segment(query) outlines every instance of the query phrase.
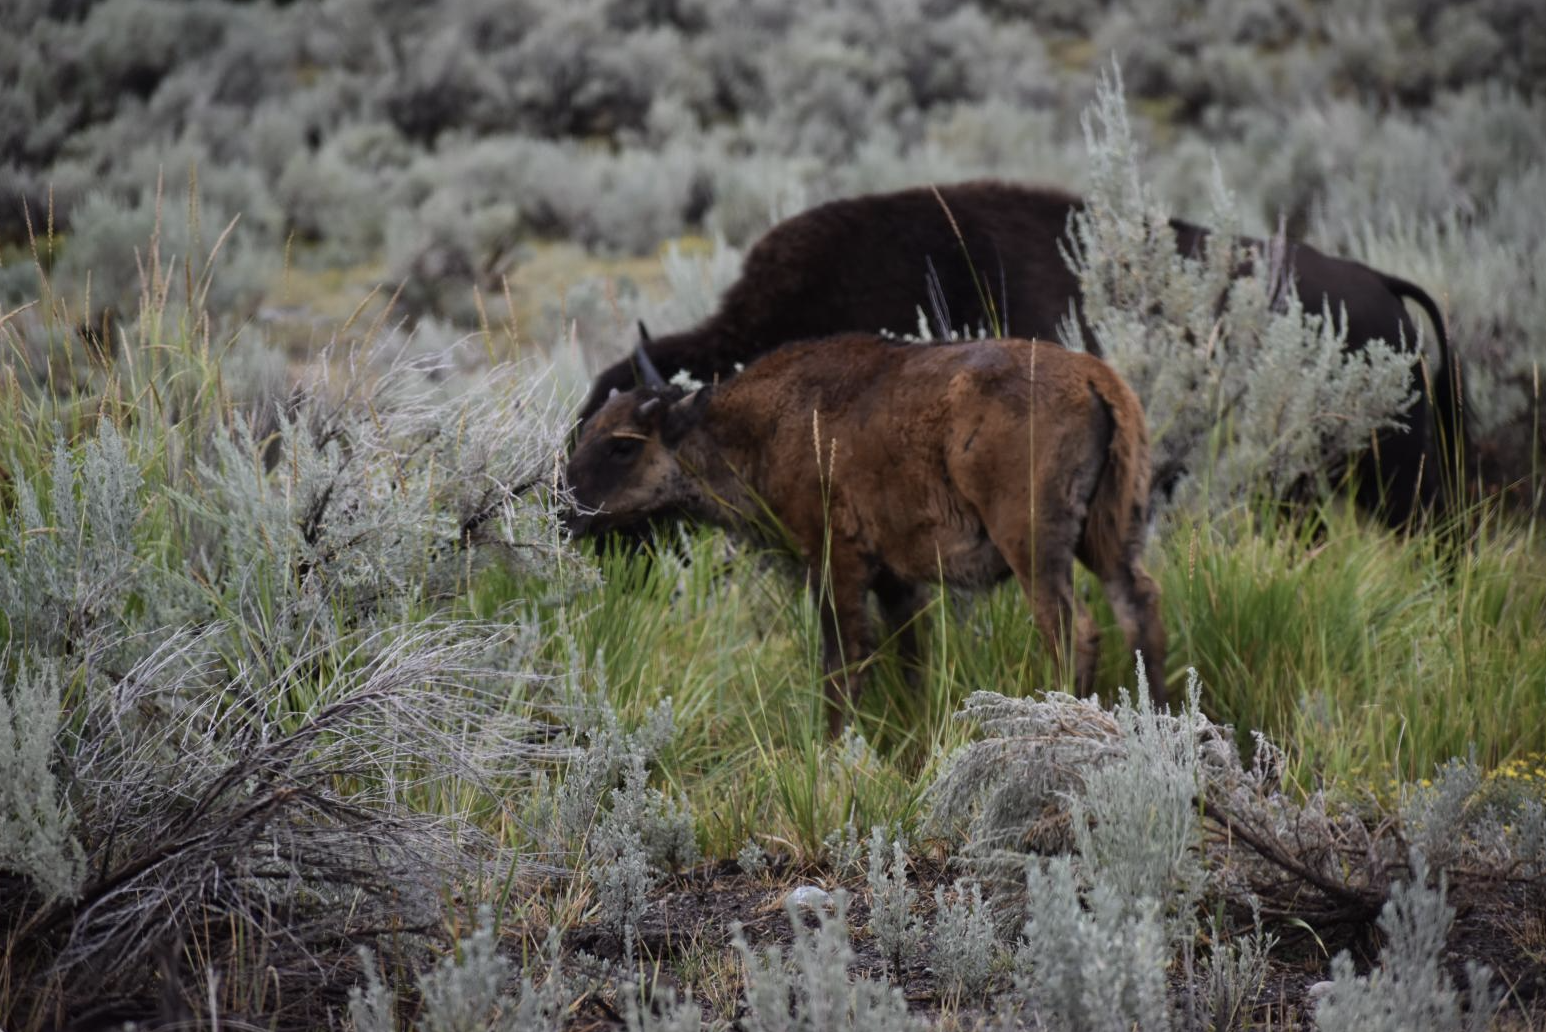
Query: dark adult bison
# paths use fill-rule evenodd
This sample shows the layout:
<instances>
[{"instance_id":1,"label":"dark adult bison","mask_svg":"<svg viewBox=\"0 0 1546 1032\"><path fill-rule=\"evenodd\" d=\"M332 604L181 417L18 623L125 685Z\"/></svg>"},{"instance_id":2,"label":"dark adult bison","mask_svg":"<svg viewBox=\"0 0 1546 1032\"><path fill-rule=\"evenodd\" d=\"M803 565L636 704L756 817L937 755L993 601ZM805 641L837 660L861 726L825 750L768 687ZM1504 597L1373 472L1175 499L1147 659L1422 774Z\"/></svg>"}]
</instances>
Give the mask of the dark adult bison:
<instances>
[{"instance_id":1,"label":"dark adult bison","mask_svg":"<svg viewBox=\"0 0 1546 1032\"><path fill-rule=\"evenodd\" d=\"M931 310L930 289L953 326L985 324L984 300L990 297L1003 333L1052 340L1079 294L1077 282L1057 247L1082 199L1055 189L982 180L934 189L919 188L836 201L806 211L775 226L749 250L740 279L727 291L717 312L699 326L649 341L646 353L668 378L682 369L703 382L729 378L739 366L784 343L851 331L907 333L916 329L918 309ZM1373 339L1414 344L1419 336L1403 300L1414 300L1432 319L1442 361L1430 374L1431 390L1413 374L1419 396L1406 415L1406 427L1384 432L1364 465L1360 501L1396 526L1408 521L1417 507L1443 507L1443 452L1437 431L1460 428L1457 384L1440 311L1419 287L1354 261L1327 255L1306 244L1290 243L1284 258L1308 310L1346 309L1348 345L1356 348ZM613 365L598 376L580 414L582 421L595 414L613 390L625 390L641 382L632 358ZM1188 253L1206 245L1207 230L1176 220L1178 246Z\"/></svg>"},{"instance_id":2,"label":"dark adult bison","mask_svg":"<svg viewBox=\"0 0 1546 1032\"><path fill-rule=\"evenodd\" d=\"M649 385L614 395L585 424L571 458L567 477L579 510L571 525L577 533L600 532L663 512L704 520L797 552L821 609L830 716L835 731L859 690L876 640L865 605L871 590L909 653L918 647L912 622L931 582L979 588L1014 574L1028 599L1038 628L1055 654L1072 633L1078 690L1092 690L1100 632L1074 597L1072 575L1076 557L1099 577L1131 648L1140 650L1154 698L1164 701L1165 634L1158 609L1158 588L1140 563L1148 526L1149 460L1145 416L1133 390L1099 359L1041 342L996 339L943 347L898 344L861 333L791 345L757 360L733 379L692 392L666 385L644 360Z\"/></svg>"}]
</instances>

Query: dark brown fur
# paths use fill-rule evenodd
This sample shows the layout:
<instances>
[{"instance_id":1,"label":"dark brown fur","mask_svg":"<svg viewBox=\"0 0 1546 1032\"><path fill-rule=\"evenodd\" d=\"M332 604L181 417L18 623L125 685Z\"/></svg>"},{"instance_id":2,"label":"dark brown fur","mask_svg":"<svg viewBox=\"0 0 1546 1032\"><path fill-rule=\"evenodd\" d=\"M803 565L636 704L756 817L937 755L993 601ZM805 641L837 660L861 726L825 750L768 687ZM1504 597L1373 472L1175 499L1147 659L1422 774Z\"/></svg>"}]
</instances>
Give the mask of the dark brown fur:
<instances>
[{"instance_id":1,"label":"dark brown fur","mask_svg":"<svg viewBox=\"0 0 1546 1032\"><path fill-rule=\"evenodd\" d=\"M1079 197L1056 189L983 181L944 186L857 197L821 205L774 226L748 253L740 279L728 290L716 314L695 328L657 338L647 352L667 378L683 369L704 383L731 378L736 367L786 343L852 331L910 333L916 330L918 309L931 313L926 278L932 263L952 327L990 325L983 305L989 300L1004 335L1055 340L1078 295L1078 284L1057 250L1071 216L1083 203ZM1430 297L1411 283L1295 242L1286 255L1307 309L1318 312L1326 301L1335 312L1346 306L1349 345L1355 349L1376 338L1413 345L1418 334L1402 298L1414 299L1433 319L1443 366L1430 372L1433 404L1424 390L1407 414L1407 428L1383 432L1377 441L1378 465L1366 463L1361 501L1395 525L1406 522L1418 506L1443 505L1440 461L1447 453L1434 424L1460 434L1459 396L1440 313ZM631 360L624 360L599 374L580 414L590 419L614 389L627 390L641 382ZM1179 248L1189 253L1205 245L1207 230L1175 220Z\"/></svg>"},{"instance_id":2,"label":"dark brown fur","mask_svg":"<svg viewBox=\"0 0 1546 1032\"><path fill-rule=\"evenodd\" d=\"M792 548L804 562L820 600L833 727L844 715L843 698L856 696L876 640L864 603L871 590L908 648L910 624L931 581L978 588L1014 574L1030 602L1036 623L1050 647L1061 652L1065 633L1075 639L1075 678L1081 692L1091 690L1099 633L1073 596L1072 573L1076 557L1101 579L1131 648L1141 649L1151 691L1163 701L1165 642L1156 586L1140 564L1148 523L1149 454L1143 411L1131 390L1103 361L1050 344L1005 339L945 346L895 344L871 335L847 335L789 346L757 361L728 383L693 393L642 388L611 397L584 427L567 472L581 510L574 529L594 533L658 513L683 513Z\"/></svg>"}]
</instances>

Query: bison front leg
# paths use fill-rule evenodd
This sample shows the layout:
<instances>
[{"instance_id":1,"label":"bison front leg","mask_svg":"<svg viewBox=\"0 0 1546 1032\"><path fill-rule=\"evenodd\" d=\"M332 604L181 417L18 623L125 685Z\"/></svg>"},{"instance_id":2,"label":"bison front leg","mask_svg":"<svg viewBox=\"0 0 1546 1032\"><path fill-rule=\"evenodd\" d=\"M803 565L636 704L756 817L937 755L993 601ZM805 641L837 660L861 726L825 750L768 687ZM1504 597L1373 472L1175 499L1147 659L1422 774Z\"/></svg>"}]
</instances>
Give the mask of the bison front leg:
<instances>
[{"instance_id":1,"label":"bison front leg","mask_svg":"<svg viewBox=\"0 0 1546 1032\"><path fill-rule=\"evenodd\" d=\"M823 662L829 733L836 736L853 710L867 678L867 665L875 647L865 601L868 580L862 561L855 555L833 547L822 565L812 568L809 575L822 621Z\"/></svg>"},{"instance_id":2,"label":"bison front leg","mask_svg":"<svg viewBox=\"0 0 1546 1032\"><path fill-rule=\"evenodd\" d=\"M922 660L922 647L919 623L921 613L929 600L927 589L920 585L904 580L888 570L881 570L872 584L888 634L896 636L898 653L903 662L909 681L915 686Z\"/></svg>"}]
</instances>

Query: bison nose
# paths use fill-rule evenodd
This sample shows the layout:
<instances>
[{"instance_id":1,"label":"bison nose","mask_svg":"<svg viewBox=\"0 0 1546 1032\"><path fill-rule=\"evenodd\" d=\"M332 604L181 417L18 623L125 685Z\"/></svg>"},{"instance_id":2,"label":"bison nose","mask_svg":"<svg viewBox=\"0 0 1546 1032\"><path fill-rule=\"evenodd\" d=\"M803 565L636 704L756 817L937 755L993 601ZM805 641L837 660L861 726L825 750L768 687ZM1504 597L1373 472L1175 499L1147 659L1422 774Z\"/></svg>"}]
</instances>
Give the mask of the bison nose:
<instances>
[{"instance_id":1,"label":"bison nose","mask_svg":"<svg viewBox=\"0 0 1546 1032\"><path fill-rule=\"evenodd\" d=\"M572 537L579 538L587 534L594 520L594 513L582 512L576 509L570 509L561 516L561 523Z\"/></svg>"}]
</instances>

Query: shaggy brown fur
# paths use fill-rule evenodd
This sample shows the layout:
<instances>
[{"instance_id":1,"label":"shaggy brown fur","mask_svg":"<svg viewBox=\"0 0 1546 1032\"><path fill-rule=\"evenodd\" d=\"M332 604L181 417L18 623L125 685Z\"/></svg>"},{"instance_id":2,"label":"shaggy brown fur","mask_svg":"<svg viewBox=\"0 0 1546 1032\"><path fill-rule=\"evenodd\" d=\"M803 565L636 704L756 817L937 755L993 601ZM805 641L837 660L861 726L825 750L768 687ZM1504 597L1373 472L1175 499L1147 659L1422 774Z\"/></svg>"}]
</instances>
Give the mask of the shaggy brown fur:
<instances>
[{"instance_id":1,"label":"shaggy brown fur","mask_svg":"<svg viewBox=\"0 0 1546 1032\"><path fill-rule=\"evenodd\" d=\"M1060 654L1067 633L1074 636L1079 691L1090 691L1096 666L1099 632L1073 596L1072 573L1076 557L1099 577L1132 649L1140 649L1153 696L1163 702L1165 645L1156 585L1140 564L1148 523L1149 459L1144 414L1133 391L1100 360L1039 341L999 340L940 346L895 344L871 335L850 335L788 346L754 363L729 383L685 395L677 389L642 388L613 396L584 428L568 467L569 483L583 512L572 524L578 532L597 532L659 512L682 512L793 549L805 563L822 612L825 661L834 729L845 715L844 698L856 697L876 638L865 608L871 590L908 652L918 647L911 626L930 581L979 588L1014 574L1030 603L1036 624L1050 647Z\"/></svg>"},{"instance_id":2,"label":"shaggy brown fur","mask_svg":"<svg viewBox=\"0 0 1546 1032\"><path fill-rule=\"evenodd\" d=\"M1071 216L1084 204L1078 196L1057 189L989 181L944 186L857 197L817 206L775 226L749 250L740 279L727 291L717 312L695 328L656 338L647 353L667 378L683 369L702 382L728 379L737 367L780 345L849 331L914 333L919 309L933 316L926 279L932 265L945 311L953 328L991 326L984 304L990 302L1003 335L1054 340L1079 297L1078 284L1057 250ZM1413 345L1418 334L1402 298L1414 299L1432 318L1443 359L1431 376L1432 392L1422 391L1406 415L1407 427L1382 432L1377 442L1378 466L1366 464L1360 501L1395 525L1407 521L1417 505L1443 505L1439 470L1446 467L1436 425L1460 433L1459 399L1440 312L1430 297L1414 285L1353 261L1329 256L1305 244L1292 243L1285 257L1307 309L1318 312L1327 302L1335 313L1346 308L1349 347L1357 348L1376 338ZM595 414L613 390L627 390L643 382L630 358L600 373L581 411L582 421ZM1181 251L1190 253L1204 246L1209 233L1202 228L1173 219Z\"/></svg>"}]
</instances>

